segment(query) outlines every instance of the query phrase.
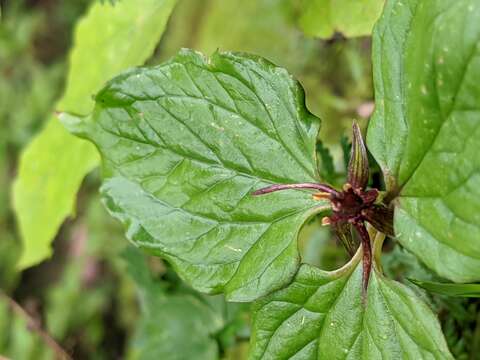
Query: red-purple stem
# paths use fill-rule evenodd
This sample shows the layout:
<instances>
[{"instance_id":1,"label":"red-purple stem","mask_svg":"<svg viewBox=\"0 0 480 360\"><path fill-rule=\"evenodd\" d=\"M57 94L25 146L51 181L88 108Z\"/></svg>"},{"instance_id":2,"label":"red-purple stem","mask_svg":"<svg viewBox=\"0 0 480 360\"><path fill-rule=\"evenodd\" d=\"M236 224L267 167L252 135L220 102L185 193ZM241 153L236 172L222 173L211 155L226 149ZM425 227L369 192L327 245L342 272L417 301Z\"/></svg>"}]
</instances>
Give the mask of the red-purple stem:
<instances>
[{"instance_id":1,"label":"red-purple stem","mask_svg":"<svg viewBox=\"0 0 480 360\"><path fill-rule=\"evenodd\" d=\"M254 191L251 195L261 195L282 190L291 189L313 189L318 190L322 192L328 193L335 196L339 196L341 194L336 190L329 186L324 184L310 183L300 183L298 184L277 184L273 185Z\"/></svg>"}]
</instances>

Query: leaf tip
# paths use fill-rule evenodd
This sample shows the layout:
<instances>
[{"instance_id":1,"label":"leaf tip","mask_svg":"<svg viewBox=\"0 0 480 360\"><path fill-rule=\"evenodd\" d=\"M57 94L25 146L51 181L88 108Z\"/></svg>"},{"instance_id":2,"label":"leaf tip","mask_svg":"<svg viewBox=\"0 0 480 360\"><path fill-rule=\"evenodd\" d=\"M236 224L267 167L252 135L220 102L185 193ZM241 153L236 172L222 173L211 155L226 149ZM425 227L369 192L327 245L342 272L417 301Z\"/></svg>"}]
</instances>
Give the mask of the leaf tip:
<instances>
[{"instance_id":1,"label":"leaf tip","mask_svg":"<svg viewBox=\"0 0 480 360\"><path fill-rule=\"evenodd\" d=\"M58 119L67 130L74 135L81 137L85 137L89 133L88 128L87 118L65 112L55 111L55 114Z\"/></svg>"}]
</instances>

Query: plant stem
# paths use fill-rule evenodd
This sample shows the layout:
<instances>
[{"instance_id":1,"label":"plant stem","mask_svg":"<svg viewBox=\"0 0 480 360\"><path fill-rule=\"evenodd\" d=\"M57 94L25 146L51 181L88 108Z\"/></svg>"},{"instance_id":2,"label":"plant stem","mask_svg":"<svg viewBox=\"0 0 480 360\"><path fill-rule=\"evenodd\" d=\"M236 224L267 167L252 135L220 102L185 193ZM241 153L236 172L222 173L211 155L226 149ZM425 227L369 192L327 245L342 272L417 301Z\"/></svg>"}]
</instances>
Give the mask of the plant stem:
<instances>
[{"instance_id":1,"label":"plant stem","mask_svg":"<svg viewBox=\"0 0 480 360\"><path fill-rule=\"evenodd\" d=\"M373 254L373 258L375 265L380 272L383 273L383 268L381 262L381 257L383 244L386 237L386 235L385 234L381 232L376 230L373 226L367 225L367 229L369 233L371 239L375 239L373 241L373 248L372 250Z\"/></svg>"}]
</instances>

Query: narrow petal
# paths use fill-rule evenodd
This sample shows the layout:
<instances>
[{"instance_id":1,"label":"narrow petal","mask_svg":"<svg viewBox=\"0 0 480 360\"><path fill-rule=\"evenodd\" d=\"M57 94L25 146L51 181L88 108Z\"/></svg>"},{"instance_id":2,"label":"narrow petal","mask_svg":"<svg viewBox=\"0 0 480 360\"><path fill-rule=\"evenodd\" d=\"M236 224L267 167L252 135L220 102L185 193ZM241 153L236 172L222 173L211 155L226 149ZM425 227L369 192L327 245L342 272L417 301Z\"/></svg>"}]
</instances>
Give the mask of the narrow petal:
<instances>
[{"instance_id":1,"label":"narrow petal","mask_svg":"<svg viewBox=\"0 0 480 360\"><path fill-rule=\"evenodd\" d=\"M359 222L354 224L355 227L360 236L362 245L363 253L363 269L362 292L364 300L366 299L366 292L367 292L370 275L372 264L372 252L370 238L367 230L365 226L362 222Z\"/></svg>"},{"instance_id":2,"label":"narrow petal","mask_svg":"<svg viewBox=\"0 0 480 360\"><path fill-rule=\"evenodd\" d=\"M365 220L369 222L375 229L389 236L394 236L393 221L393 209L387 207L383 205L375 205L371 207L362 211L362 215L364 216Z\"/></svg>"},{"instance_id":3,"label":"narrow petal","mask_svg":"<svg viewBox=\"0 0 480 360\"><path fill-rule=\"evenodd\" d=\"M290 189L313 189L336 196L339 195L338 191L330 186L325 184L309 183L301 183L297 184L276 184L254 191L251 195L261 195L273 192Z\"/></svg>"},{"instance_id":4,"label":"narrow petal","mask_svg":"<svg viewBox=\"0 0 480 360\"><path fill-rule=\"evenodd\" d=\"M367 152L358 124L354 121L353 126L353 136L351 154L349 163L348 168L348 183L351 184L354 189L364 189L367 185L369 177L369 168Z\"/></svg>"},{"instance_id":5,"label":"narrow petal","mask_svg":"<svg viewBox=\"0 0 480 360\"><path fill-rule=\"evenodd\" d=\"M352 224L345 221L332 221L332 227L340 243L343 245L350 256L354 255L359 245L358 240L353 236L352 229Z\"/></svg>"}]
</instances>

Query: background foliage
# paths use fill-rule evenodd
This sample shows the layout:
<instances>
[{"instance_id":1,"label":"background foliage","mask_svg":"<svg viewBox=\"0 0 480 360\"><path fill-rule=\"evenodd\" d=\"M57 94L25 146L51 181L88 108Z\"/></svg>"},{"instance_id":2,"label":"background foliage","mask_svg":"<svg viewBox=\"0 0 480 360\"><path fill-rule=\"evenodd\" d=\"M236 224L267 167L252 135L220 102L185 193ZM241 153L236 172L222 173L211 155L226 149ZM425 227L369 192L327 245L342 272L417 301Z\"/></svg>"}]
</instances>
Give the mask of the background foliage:
<instances>
[{"instance_id":1,"label":"background foliage","mask_svg":"<svg viewBox=\"0 0 480 360\"><path fill-rule=\"evenodd\" d=\"M169 14L161 13L150 26L141 12L138 16L138 37L128 34L135 47L122 49L112 43L114 68L106 61L104 71L96 68L96 56L105 49L97 32L100 28L124 27L120 14L96 18L97 30L83 35L94 55L67 64L77 54L70 49L81 46L81 40L75 41L74 27L90 11L89 6L117 11L133 2L117 2L114 8L109 1L1 0L0 49L0 286L0 354L15 359L46 359L61 351L54 342L76 358L110 358L155 359L174 352L178 359L192 358L190 351L199 359L245 359L251 333L250 304L226 303L222 296L201 295L182 283L168 264L148 256L129 246L119 225L106 214L98 196L99 178L96 155L78 140L67 134L52 115L54 110L66 110L84 116L91 105L89 95L120 70L135 64L157 64L176 54L181 47L195 48L209 55L217 49L243 51L258 54L289 70L305 87L308 108L323 119L320 136L325 144L316 148L322 158L322 176L335 184L343 182L349 145L349 130L352 119L358 119L364 128L371 113L373 96L369 37L345 39L337 30L349 35L368 35L372 24L361 25L351 32L343 27L341 18L325 21L303 2L280 0L251 0L242 2L218 0L180 0L176 3L165 1L166 12L173 11L162 38L159 23L167 20ZM474 299L461 299L428 294L409 284L437 311L451 352L459 359L476 359L480 351L480 302ZM300 248L304 261L327 270L336 269L345 262L346 256L326 228L320 228L314 220L302 229ZM442 281L426 269L407 250L388 240L385 246L384 271L392 278L403 281L407 277L429 281ZM90 70L96 78L88 89L74 88L78 83L85 85ZM372 177L373 184L380 184L379 170ZM135 18L134 6L122 15ZM52 174L54 181L47 184L48 179L37 174ZM310 28L312 24L327 24L325 29ZM46 133L58 140L57 133L67 136L55 142ZM72 182L68 180L72 169L77 172ZM53 214L42 211L50 204ZM327 38L323 41L303 33ZM16 221L13 211L14 204L19 217ZM63 158L65 166L58 166L58 160ZM15 196L11 195L16 175ZM145 0L145 11L152 3ZM190 334L186 345L184 333ZM68 151L81 157L68 156ZM87 153L89 160L81 159Z\"/></svg>"}]
</instances>

